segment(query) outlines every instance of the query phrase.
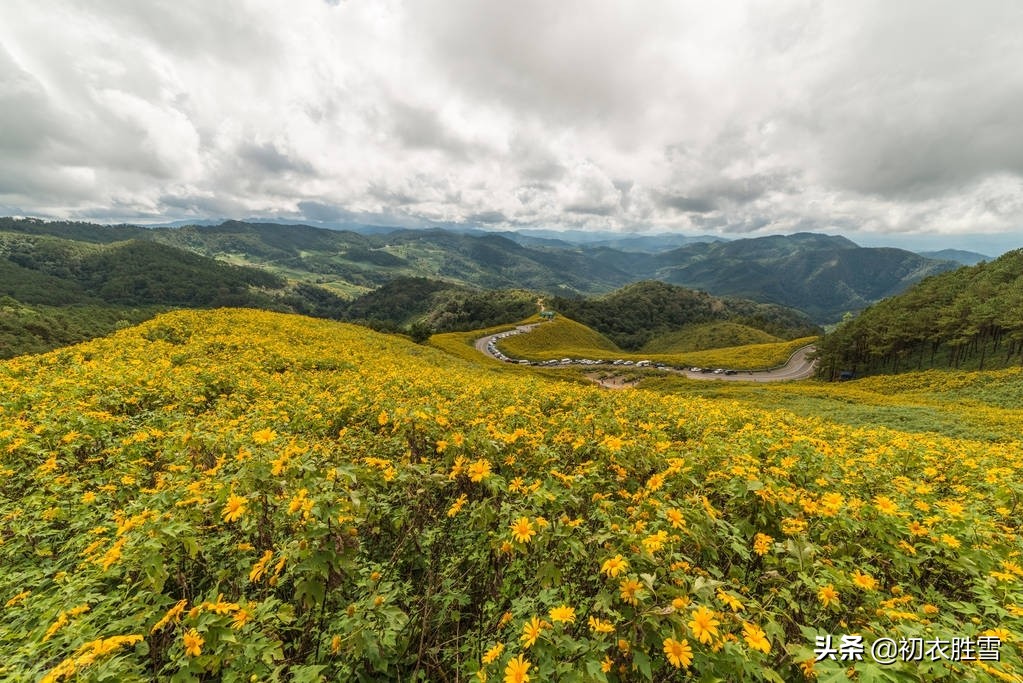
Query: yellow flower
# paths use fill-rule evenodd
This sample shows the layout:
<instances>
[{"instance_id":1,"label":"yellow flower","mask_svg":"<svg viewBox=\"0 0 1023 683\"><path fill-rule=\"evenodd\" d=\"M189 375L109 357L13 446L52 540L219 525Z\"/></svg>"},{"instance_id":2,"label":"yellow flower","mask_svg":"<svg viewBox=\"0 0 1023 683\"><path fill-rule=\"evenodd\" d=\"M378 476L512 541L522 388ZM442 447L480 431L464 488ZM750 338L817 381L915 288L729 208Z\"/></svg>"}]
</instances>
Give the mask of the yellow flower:
<instances>
[{"instance_id":1,"label":"yellow flower","mask_svg":"<svg viewBox=\"0 0 1023 683\"><path fill-rule=\"evenodd\" d=\"M717 590L717 598L723 603L733 610L733 612L737 612L743 609L743 604L739 599L720 589Z\"/></svg>"},{"instance_id":2,"label":"yellow flower","mask_svg":"<svg viewBox=\"0 0 1023 683\"><path fill-rule=\"evenodd\" d=\"M519 517L511 526L512 536L515 541L522 543L529 543L532 537L536 535L536 531L533 529L532 524L527 517Z\"/></svg>"},{"instance_id":3,"label":"yellow flower","mask_svg":"<svg viewBox=\"0 0 1023 683\"><path fill-rule=\"evenodd\" d=\"M525 648L532 647L542 633L543 628L547 625L546 622L535 616L523 625L523 632L520 638Z\"/></svg>"},{"instance_id":4,"label":"yellow flower","mask_svg":"<svg viewBox=\"0 0 1023 683\"><path fill-rule=\"evenodd\" d=\"M500 657L505 648L504 643L498 643L487 651L482 658L483 665L488 665Z\"/></svg>"},{"instance_id":5,"label":"yellow flower","mask_svg":"<svg viewBox=\"0 0 1023 683\"><path fill-rule=\"evenodd\" d=\"M188 630L183 637L185 652L187 656L194 657L199 656L205 639L193 628Z\"/></svg>"},{"instance_id":6,"label":"yellow flower","mask_svg":"<svg viewBox=\"0 0 1023 683\"><path fill-rule=\"evenodd\" d=\"M527 672L531 665L531 663L523 659L522 653L516 658L510 659L505 669L505 676L504 683L527 683L530 678Z\"/></svg>"},{"instance_id":7,"label":"yellow flower","mask_svg":"<svg viewBox=\"0 0 1023 683\"><path fill-rule=\"evenodd\" d=\"M888 496L877 496L874 500L875 505L880 512L887 515L894 515L898 513L898 507Z\"/></svg>"},{"instance_id":8,"label":"yellow flower","mask_svg":"<svg viewBox=\"0 0 1023 683\"><path fill-rule=\"evenodd\" d=\"M1002 643L1013 642L1013 637L1010 631L1004 628L993 628L983 631L980 635L982 636L998 638Z\"/></svg>"},{"instance_id":9,"label":"yellow flower","mask_svg":"<svg viewBox=\"0 0 1023 683\"><path fill-rule=\"evenodd\" d=\"M233 494L231 494L228 499L223 510L222 515L223 520L227 522L234 522L239 520L244 514L246 510L246 498Z\"/></svg>"},{"instance_id":10,"label":"yellow flower","mask_svg":"<svg viewBox=\"0 0 1023 683\"><path fill-rule=\"evenodd\" d=\"M487 478L491 473L491 467L490 462L484 459L478 459L469 465L467 469L470 481L478 483Z\"/></svg>"},{"instance_id":11,"label":"yellow flower","mask_svg":"<svg viewBox=\"0 0 1023 683\"><path fill-rule=\"evenodd\" d=\"M1003 569L1007 571L1018 575L1023 577L1023 566L1016 562L1007 560L1003 560L1001 563Z\"/></svg>"},{"instance_id":12,"label":"yellow flower","mask_svg":"<svg viewBox=\"0 0 1023 683\"><path fill-rule=\"evenodd\" d=\"M743 637L751 649L760 651L766 654L770 652L771 647L769 641L767 640L765 632L756 625L751 623L745 623L743 626Z\"/></svg>"},{"instance_id":13,"label":"yellow flower","mask_svg":"<svg viewBox=\"0 0 1023 683\"><path fill-rule=\"evenodd\" d=\"M871 576L867 574L859 572L857 569L851 576L853 583L864 590L869 591L875 590L877 587L877 581Z\"/></svg>"},{"instance_id":14,"label":"yellow flower","mask_svg":"<svg viewBox=\"0 0 1023 683\"><path fill-rule=\"evenodd\" d=\"M666 516L673 528L680 529L686 526L686 522L681 511L675 508L671 508L666 511Z\"/></svg>"},{"instance_id":15,"label":"yellow flower","mask_svg":"<svg viewBox=\"0 0 1023 683\"><path fill-rule=\"evenodd\" d=\"M605 657L600 664L602 672L606 673L610 672L613 666L614 662L609 656L605 656Z\"/></svg>"},{"instance_id":16,"label":"yellow flower","mask_svg":"<svg viewBox=\"0 0 1023 683\"><path fill-rule=\"evenodd\" d=\"M753 549L756 554L760 556L766 555L770 550L774 539L770 536L762 533L757 533L754 538Z\"/></svg>"},{"instance_id":17,"label":"yellow flower","mask_svg":"<svg viewBox=\"0 0 1023 683\"><path fill-rule=\"evenodd\" d=\"M248 622L252 615L246 608L239 608L235 614L231 624L232 628L236 629L240 629Z\"/></svg>"},{"instance_id":18,"label":"yellow flower","mask_svg":"<svg viewBox=\"0 0 1023 683\"><path fill-rule=\"evenodd\" d=\"M264 428L264 429L253 432L251 436L254 442L258 444L265 444L274 440L277 436L276 432L268 428Z\"/></svg>"},{"instance_id":19,"label":"yellow flower","mask_svg":"<svg viewBox=\"0 0 1023 683\"><path fill-rule=\"evenodd\" d=\"M691 613L692 619L688 624L694 635L701 643L710 643L714 636L718 635L717 626L721 623L715 617L715 613L706 607L702 606Z\"/></svg>"},{"instance_id":20,"label":"yellow flower","mask_svg":"<svg viewBox=\"0 0 1023 683\"><path fill-rule=\"evenodd\" d=\"M250 582L256 582L264 575L269 564L273 556L273 551L267 550L260 559L255 563L250 571L249 578Z\"/></svg>"},{"instance_id":21,"label":"yellow flower","mask_svg":"<svg viewBox=\"0 0 1023 683\"><path fill-rule=\"evenodd\" d=\"M909 524L908 529L911 535L918 536L924 536L929 533L929 529L918 521L914 521Z\"/></svg>"},{"instance_id":22,"label":"yellow flower","mask_svg":"<svg viewBox=\"0 0 1023 683\"><path fill-rule=\"evenodd\" d=\"M26 590L15 595L5 603L4 607L9 608L14 606L25 599L31 595L32 591L30 590Z\"/></svg>"},{"instance_id":23,"label":"yellow flower","mask_svg":"<svg viewBox=\"0 0 1023 683\"><path fill-rule=\"evenodd\" d=\"M617 555L603 562L601 571L611 578L617 577L620 573L628 569L629 565L627 561L621 555Z\"/></svg>"},{"instance_id":24,"label":"yellow flower","mask_svg":"<svg viewBox=\"0 0 1023 683\"><path fill-rule=\"evenodd\" d=\"M642 543L646 551L653 554L661 550L668 538L667 531L661 530L654 534L643 539Z\"/></svg>"},{"instance_id":25,"label":"yellow flower","mask_svg":"<svg viewBox=\"0 0 1023 683\"><path fill-rule=\"evenodd\" d=\"M453 517L460 511L467 501L467 494L462 494L452 505L447 512L447 517Z\"/></svg>"},{"instance_id":26,"label":"yellow flower","mask_svg":"<svg viewBox=\"0 0 1023 683\"><path fill-rule=\"evenodd\" d=\"M672 607L676 610L680 611L684 609L690 605L692 601L688 596L680 596L672 599Z\"/></svg>"},{"instance_id":27,"label":"yellow flower","mask_svg":"<svg viewBox=\"0 0 1023 683\"><path fill-rule=\"evenodd\" d=\"M620 593L622 600L633 605L638 605L639 594L642 590L642 583L633 579L624 579L620 584Z\"/></svg>"},{"instance_id":28,"label":"yellow flower","mask_svg":"<svg viewBox=\"0 0 1023 683\"><path fill-rule=\"evenodd\" d=\"M781 520L781 527L783 532L787 535L795 535L801 533L806 530L807 524L805 520L797 518L785 518Z\"/></svg>"},{"instance_id":29,"label":"yellow flower","mask_svg":"<svg viewBox=\"0 0 1023 683\"><path fill-rule=\"evenodd\" d=\"M942 534L940 538L941 538L942 543L953 549L957 549L961 546L961 542L956 538L948 534Z\"/></svg>"},{"instance_id":30,"label":"yellow flower","mask_svg":"<svg viewBox=\"0 0 1023 683\"><path fill-rule=\"evenodd\" d=\"M692 650L687 640L685 639L678 641L672 638L668 638L663 641L663 649L669 662L676 668L689 667L692 662L693 656Z\"/></svg>"},{"instance_id":31,"label":"yellow flower","mask_svg":"<svg viewBox=\"0 0 1023 683\"><path fill-rule=\"evenodd\" d=\"M800 666L801 671L805 679L810 680L816 678L815 662L817 661L812 656L811 658L801 661Z\"/></svg>"},{"instance_id":32,"label":"yellow flower","mask_svg":"<svg viewBox=\"0 0 1023 683\"><path fill-rule=\"evenodd\" d=\"M824 607L827 607L833 604L837 605L840 604L839 595L837 591L834 588L832 584L828 584L820 589L818 592L818 598Z\"/></svg>"},{"instance_id":33,"label":"yellow flower","mask_svg":"<svg viewBox=\"0 0 1023 683\"><path fill-rule=\"evenodd\" d=\"M176 623L180 621L180 617L187 603L187 599L182 599L173 607L169 609L167 613L151 628L151 633L155 633L172 621Z\"/></svg>"},{"instance_id":34,"label":"yellow flower","mask_svg":"<svg viewBox=\"0 0 1023 683\"><path fill-rule=\"evenodd\" d=\"M96 501L97 497L95 493L91 491L86 491L82 496L81 502L86 505L90 505Z\"/></svg>"},{"instance_id":35,"label":"yellow flower","mask_svg":"<svg viewBox=\"0 0 1023 683\"><path fill-rule=\"evenodd\" d=\"M564 605L550 609L549 616L552 622L559 623L574 623L575 619L575 609Z\"/></svg>"},{"instance_id":36,"label":"yellow flower","mask_svg":"<svg viewBox=\"0 0 1023 683\"><path fill-rule=\"evenodd\" d=\"M598 633L610 633L614 631L614 626L610 621L602 620L591 615L588 619L588 625L591 630Z\"/></svg>"}]
</instances>

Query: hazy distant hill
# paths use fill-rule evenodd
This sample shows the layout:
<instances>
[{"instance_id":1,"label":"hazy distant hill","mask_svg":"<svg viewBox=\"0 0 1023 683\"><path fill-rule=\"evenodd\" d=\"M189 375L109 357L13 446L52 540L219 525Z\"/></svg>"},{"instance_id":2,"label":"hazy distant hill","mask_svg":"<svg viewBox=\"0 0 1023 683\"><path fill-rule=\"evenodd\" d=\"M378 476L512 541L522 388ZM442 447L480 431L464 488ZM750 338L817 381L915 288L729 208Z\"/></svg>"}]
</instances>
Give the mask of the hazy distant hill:
<instances>
[{"instance_id":1,"label":"hazy distant hill","mask_svg":"<svg viewBox=\"0 0 1023 683\"><path fill-rule=\"evenodd\" d=\"M677 242L712 238L668 235L634 236L595 233L587 239L579 232L535 231L508 233L443 230L393 230L382 235L260 222L227 221L220 224L148 229L137 227L0 219L0 231L49 236L97 244L133 239L157 242L236 264L259 266L287 279L322 286L351 299L401 277L423 277L482 289L522 289L566 296L605 293L634 281L659 280L724 296L733 296L798 308L820 323L837 321L845 312L859 310L882 298L897 293L926 276L957 267L950 261L929 259L907 251L888 248L861 248L845 238L807 233L727 241L704 241L661 250Z\"/></svg>"},{"instance_id":2,"label":"hazy distant hill","mask_svg":"<svg viewBox=\"0 0 1023 683\"><path fill-rule=\"evenodd\" d=\"M578 249L537 249L524 246L499 234L463 234L440 229L418 230L398 230L380 235L369 235L297 225L282 225L230 221L218 226L200 226L152 230L151 239L198 251L209 256L231 257L247 263L266 266L295 278L304 273L327 285L337 282L367 290L377 287L398 277L429 277L488 289L523 288L547 291L582 292L606 291L630 281L630 274L602 264Z\"/></svg>"},{"instance_id":3,"label":"hazy distant hill","mask_svg":"<svg viewBox=\"0 0 1023 683\"><path fill-rule=\"evenodd\" d=\"M992 257L975 252L953 249L945 249L937 251L927 251L915 252L920 255L930 259L954 261L964 265L974 265L982 261L989 261Z\"/></svg>"},{"instance_id":4,"label":"hazy distant hill","mask_svg":"<svg viewBox=\"0 0 1023 683\"><path fill-rule=\"evenodd\" d=\"M838 320L845 312L859 310L880 299L898 293L927 276L956 268L956 264L928 259L908 251L891 248L863 248L842 237L801 233L788 236L773 236L710 244L695 244L655 256L652 260L656 265L648 275L663 281L706 290L719 295L731 295L785 305L804 311L820 323Z\"/></svg>"}]
</instances>

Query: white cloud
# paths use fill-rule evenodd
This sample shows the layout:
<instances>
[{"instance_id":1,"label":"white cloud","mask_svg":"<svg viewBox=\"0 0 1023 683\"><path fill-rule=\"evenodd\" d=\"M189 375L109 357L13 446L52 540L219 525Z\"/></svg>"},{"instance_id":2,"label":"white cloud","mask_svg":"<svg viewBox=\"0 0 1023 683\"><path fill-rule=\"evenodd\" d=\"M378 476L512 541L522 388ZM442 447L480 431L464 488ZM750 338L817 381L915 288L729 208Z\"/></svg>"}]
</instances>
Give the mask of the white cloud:
<instances>
[{"instance_id":1,"label":"white cloud","mask_svg":"<svg viewBox=\"0 0 1023 683\"><path fill-rule=\"evenodd\" d=\"M475 220L487 225L755 232L816 228L858 233L1009 231L1020 227L1023 138L1016 120L1023 105L1023 14L1012 1L819 3L812 0L753 0L719 6L670 0L645 2L427 0L244 2L93 0L8 0L0 6L0 204L27 213L119 219L267 215L360 217L375 213L404 223Z\"/></svg>"}]
</instances>

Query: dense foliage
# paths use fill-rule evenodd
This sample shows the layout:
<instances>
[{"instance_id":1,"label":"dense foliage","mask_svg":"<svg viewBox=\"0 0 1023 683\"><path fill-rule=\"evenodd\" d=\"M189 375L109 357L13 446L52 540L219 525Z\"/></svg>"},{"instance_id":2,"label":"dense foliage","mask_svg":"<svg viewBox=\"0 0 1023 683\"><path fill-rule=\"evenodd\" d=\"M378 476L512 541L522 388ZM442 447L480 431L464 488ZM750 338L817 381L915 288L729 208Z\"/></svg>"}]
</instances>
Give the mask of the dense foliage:
<instances>
[{"instance_id":1,"label":"dense foliage","mask_svg":"<svg viewBox=\"0 0 1023 683\"><path fill-rule=\"evenodd\" d=\"M205 307L234 306L298 312L319 317L340 318L344 313L344 300L328 290L305 283L288 283L284 278L261 269L231 265L181 249L146 240L110 241L66 239L48 234L29 234L0 231L0 296L6 297L0 315L0 357L42 351L112 332L117 322L136 323L167 307ZM88 224L17 222L17 227L41 226L39 230L88 237L99 227ZM111 227L114 237L141 228ZM10 219L2 219L0 229L11 223Z\"/></svg>"},{"instance_id":2,"label":"dense foliage","mask_svg":"<svg viewBox=\"0 0 1023 683\"><path fill-rule=\"evenodd\" d=\"M736 299L722 299L702 292L660 282L648 281L630 285L604 296L589 298L554 297L549 299L549 307L596 330L610 339L623 349L637 350L654 338L695 324L717 321L730 321L756 328L785 339L815 335L819 330L805 315L785 307Z\"/></svg>"},{"instance_id":3,"label":"dense foliage","mask_svg":"<svg viewBox=\"0 0 1023 683\"><path fill-rule=\"evenodd\" d=\"M682 669L708 680L845 680L849 668L862 680L1015 680L1020 675L1023 610L1021 446L845 426L737 404L641 391L613 392L550 380L516 368L481 368L441 352L350 326L267 312L176 312L78 347L0 363L0 677L13 680L449 680L677 680ZM856 632L866 638L990 636L1001 638L1001 662L813 662L814 636Z\"/></svg>"},{"instance_id":4,"label":"dense foliage","mask_svg":"<svg viewBox=\"0 0 1023 683\"><path fill-rule=\"evenodd\" d=\"M519 320L528 317L537 310L536 295L522 290L478 290L448 282L424 278L400 277L354 299L346 306L344 318L354 322L374 321L391 323L397 326L406 326L418 321L434 332L467 331Z\"/></svg>"},{"instance_id":5,"label":"dense foliage","mask_svg":"<svg viewBox=\"0 0 1023 683\"><path fill-rule=\"evenodd\" d=\"M105 305L37 306L26 306L7 296L0 298L0 358L7 358L26 353L38 353L108 334L121 327L125 327L144 321L164 309L157 307L143 307L133 308Z\"/></svg>"},{"instance_id":6,"label":"dense foliage","mask_svg":"<svg viewBox=\"0 0 1023 683\"><path fill-rule=\"evenodd\" d=\"M1023 249L1007 253L995 260L929 278L902 294L876 304L827 335L819 348L821 373L826 377L835 379L843 370L861 374L938 367L983 369L1023 363Z\"/></svg>"}]
</instances>

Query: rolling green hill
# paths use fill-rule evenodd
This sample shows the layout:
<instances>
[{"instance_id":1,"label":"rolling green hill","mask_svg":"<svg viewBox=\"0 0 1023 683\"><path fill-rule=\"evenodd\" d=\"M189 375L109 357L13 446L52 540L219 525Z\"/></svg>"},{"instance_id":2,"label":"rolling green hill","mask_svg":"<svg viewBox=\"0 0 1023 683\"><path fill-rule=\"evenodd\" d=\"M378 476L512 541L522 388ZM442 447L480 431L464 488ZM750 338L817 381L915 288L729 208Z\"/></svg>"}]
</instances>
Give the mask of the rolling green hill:
<instances>
[{"instance_id":1,"label":"rolling green hill","mask_svg":"<svg viewBox=\"0 0 1023 683\"><path fill-rule=\"evenodd\" d=\"M0 296L6 297L0 325L0 357L45 350L111 332L120 323L134 323L170 307L209 308L229 306L298 312L321 317L340 317L342 300L326 290L302 283L290 283L267 270L230 265L189 251L147 240L107 241L96 238L94 226L74 224L47 224L43 235L24 231L0 232ZM56 237L53 233L78 236L91 234L95 239L85 240ZM112 236L123 237L131 228L113 228Z\"/></svg>"},{"instance_id":2,"label":"rolling green hill","mask_svg":"<svg viewBox=\"0 0 1023 683\"><path fill-rule=\"evenodd\" d=\"M650 281L633 284L604 296L585 299L581 298L552 297L548 302L551 308L598 331L624 349L635 350L659 336L680 330L696 324L718 321L730 321L762 330L774 336L786 339L815 335L819 331L806 316L794 310L780 306L730 298L722 298L670 284Z\"/></svg>"},{"instance_id":3,"label":"rolling green hill","mask_svg":"<svg viewBox=\"0 0 1023 683\"><path fill-rule=\"evenodd\" d=\"M578 249L550 249L530 248L497 234L468 235L444 230L397 230L383 235L367 235L295 225L281 225L230 221L218 226L190 226L183 228L153 230L149 238L216 257L230 257L238 261L270 268L285 275L348 291L366 290L380 286L398 277L426 277L484 289L519 288L560 292L593 292L606 291L629 281L629 275L617 269L606 267Z\"/></svg>"},{"instance_id":4,"label":"rolling green hill","mask_svg":"<svg viewBox=\"0 0 1023 683\"><path fill-rule=\"evenodd\" d=\"M424 278L400 277L358 297L347 304L343 317L347 320L365 322L377 325L384 323L400 328L418 324L437 332L473 330L522 319L537 311L536 295L523 290L480 290L448 282Z\"/></svg>"},{"instance_id":5,"label":"rolling green hill","mask_svg":"<svg viewBox=\"0 0 1023 683\"><path fill-rule=\"evenodd\" d=\"M805 312L818 322L835 322L846 312L859 310L878 300L898 293L927 276L956 268L960 265L946 261L935 261L901 249L860 247L845 238L804 233L790 236L774 236L717 243L695 244L656 256L656 278L668 282L707 290L719 295L728 295L789 306Z\"/></svg>"},{"instance_id":6,"label":"rolling green hill","mask_svg":"<svg viewBox=\"0 0 1023 683\"><path fill-rule=\"evenodd\" d=\"M620 353L620 349L611 341L599 333L584 325L563 316L558 316L554 320L540 324L527 334L522 334L508 337L499 341L497 346L510 357L536 359L559 358L567 354L578 354L584 351L591 359L597 354L603 357Z\"/></svg>"},{"instance_id":7,"label":"rolling green hill","mask_svg":"<svg viewBox=\"0 0 1023 683\"><path fill-rule=\"evenodd\" d=\"M562 296L606 293L634 281L657 280L701 289L718 296L731 296L792 307L808 313L815 322L833 322L884 297L897 293L925 276L956 267L951 261L932 260L900 249L862 248L843 238L809 233L727 241L703 241L672 249L684 239L669 236L606 238L579 244L515 233L461 232L440 229L376 231L370 234L297 225L227 221L221 224L148 229L132 226L113 226L0 218L0 231L58 238L99 245L128 240L154 241L239 265L258 265L290 280L326 287L350 299L401 277L425 277L483 289L524 289Z\"/></svg>"},{"instance_id":8,"label":"rolling green hill","mask_svg":"<svg viewBox=\"0 0 1023 683\"><path fill-rule=\"evenodd\" d=\"M75 304L62 306L28 305L6 296L0 298L0 359L8 358L27 353L41 353L59 347L106 335L117 329L141 322L167 309L157 306L132 307L100 304Z\"/></svg>"},{"instance_id":9,"label":"rolling green hill","mask_svg":"<svg viewBox=\"0 0 1023 683\"><path fill-rule=\"evenodd\" d=\"M650 353L680 353L726 347L779 342L783 340L762 330L745 325L725 321L692 325L683 329L653 338L642 347L641 352Z\"/></svg>"},{"instance_id":10,"label":"rolling green hill","mask_svg":"<svg viewBox=\"0 0 1023 683\"><path fill-rule=\"evenodd\" d=\"M928 278L904 293L876 304L834 330L819 347L821 373L832 378L842 371L866 374L938 367L965 369L984 369L1023 363L1023 249L1005 253L999 259Z\"/></svg>"}]
</instances>

